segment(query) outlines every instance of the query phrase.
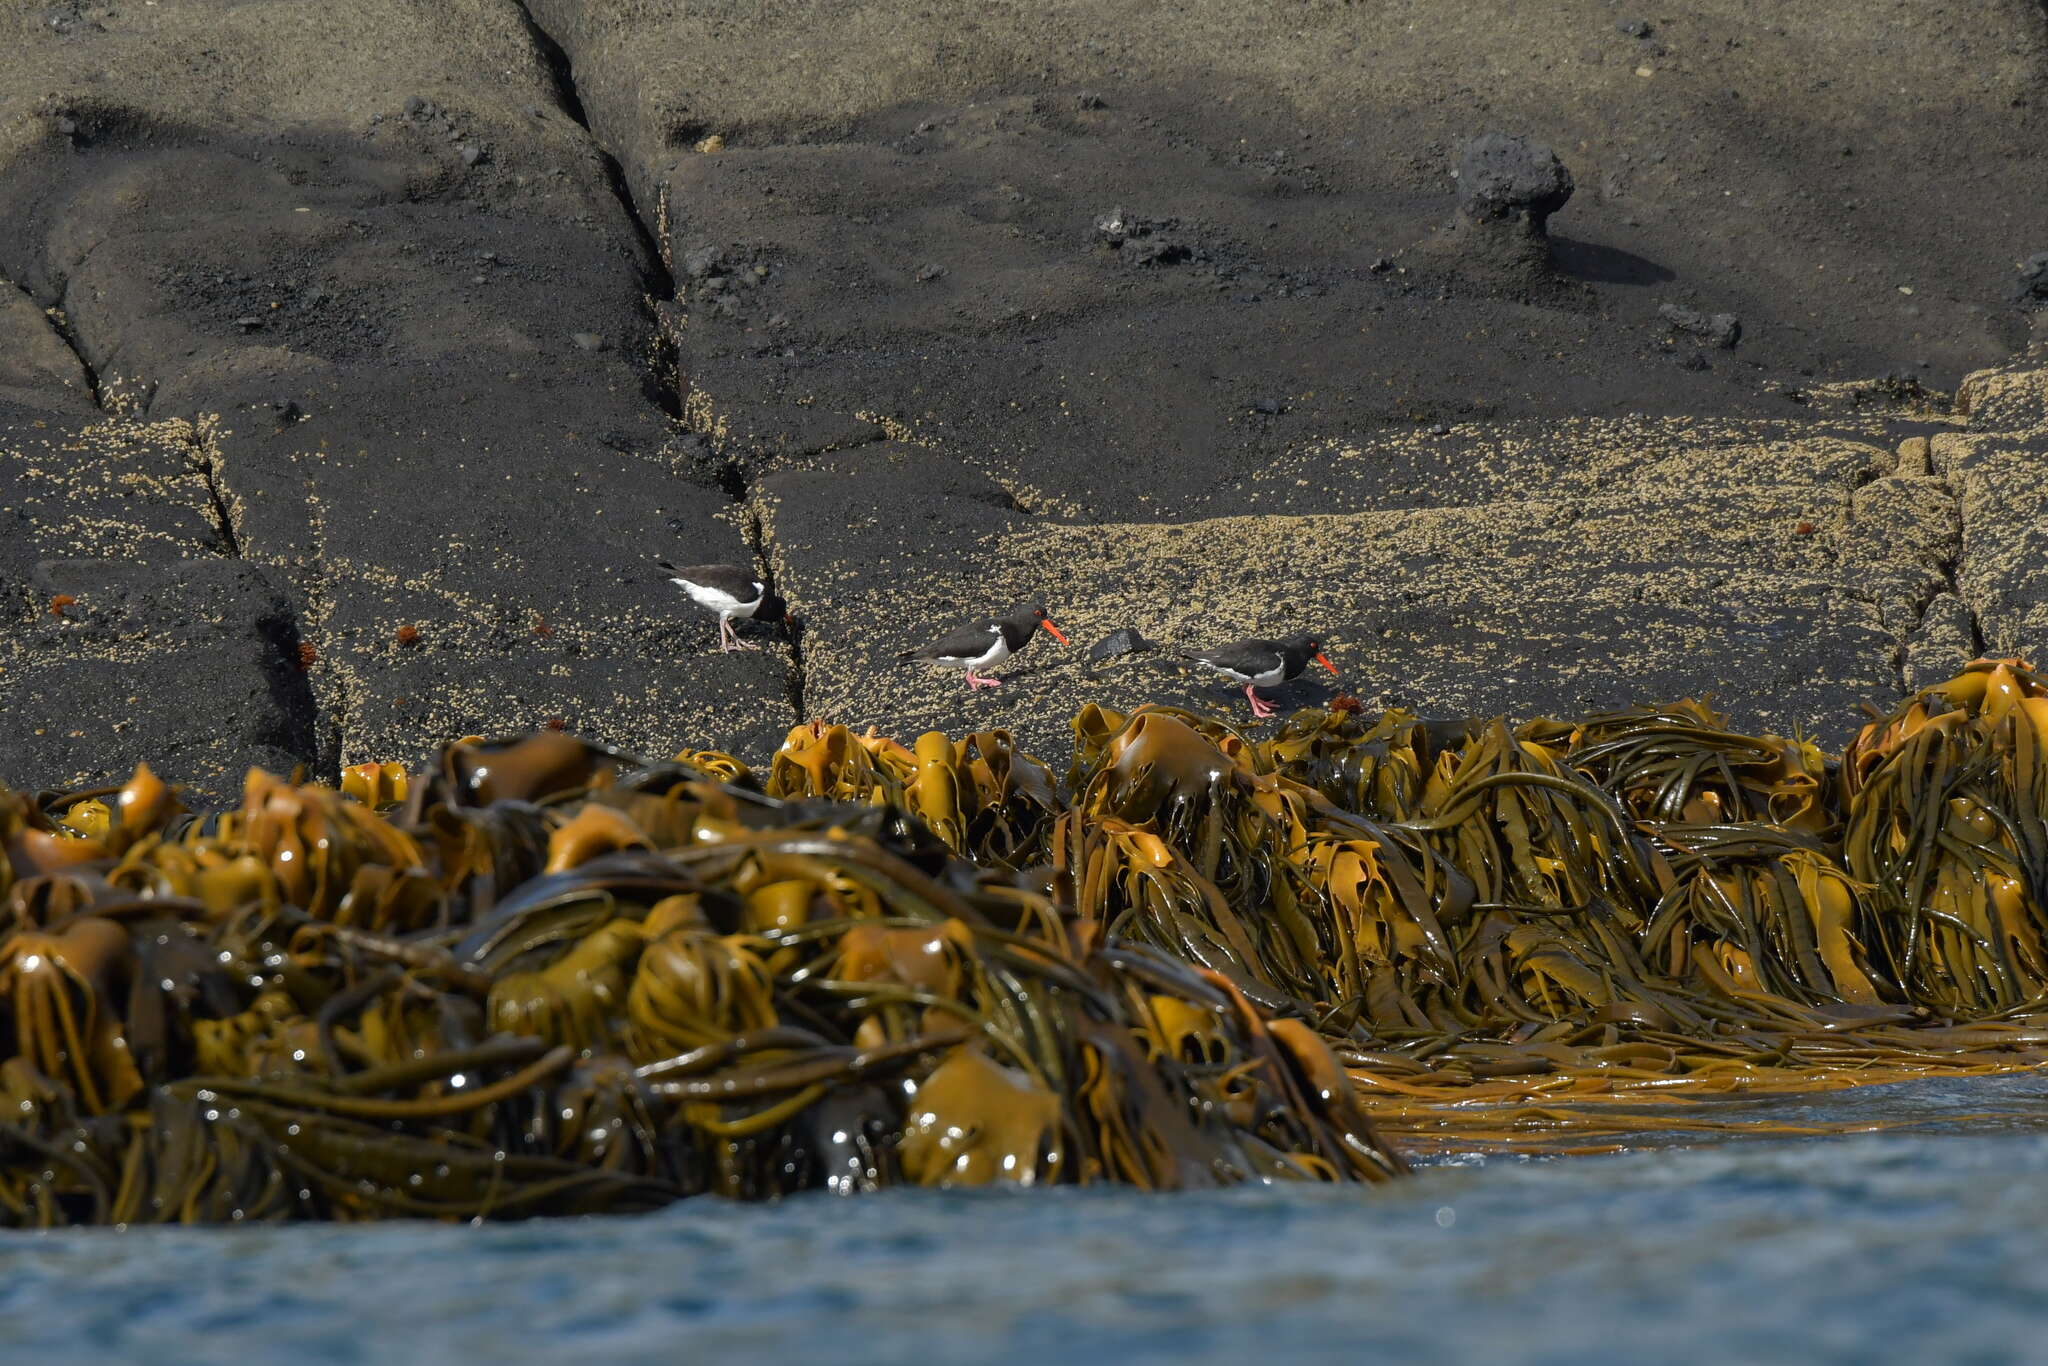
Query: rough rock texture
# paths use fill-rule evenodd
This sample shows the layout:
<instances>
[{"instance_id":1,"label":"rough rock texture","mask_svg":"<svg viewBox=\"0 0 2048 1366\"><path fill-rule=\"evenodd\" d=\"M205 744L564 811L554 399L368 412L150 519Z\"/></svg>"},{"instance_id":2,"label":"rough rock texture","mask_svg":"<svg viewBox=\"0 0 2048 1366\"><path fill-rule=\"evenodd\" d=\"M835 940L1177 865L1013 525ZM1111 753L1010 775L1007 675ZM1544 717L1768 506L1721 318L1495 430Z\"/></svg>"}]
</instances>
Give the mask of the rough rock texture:
<instances>
[{"instance_id":1,"label":"rough rock texture","mask_svg":"<svg viewBox=\"0 0 2048 1366\"><path fill-rule=\"evenodd\" d=\"M223 555L259 567L286 597L264 608L271 630L310 648L304 678L319 720L281 732L283 753L325 772L368 757L414 757L439 737L561 720L605 740L639 747L776 737L788 722L782 660L709 654L713 635L672 613L671 591L639 568L659 555L747 559L746 540L724 491L675 476L672 369L660 365L645 296L663 278L586 132L567 112L518 8L490 0L425 7L375 1L311 7L290 3L92 9L67 30L19 9L0 22L0 85L10 92L0 127L0 269L61 315L105 410L206 428L188 453ZM226 662L202 678L19 692L13 723L66 734L100 712L138 712L161 734L214 732ZM10 743L1 768L14 778L70 777ZM74 503L93 499L86 476L60 467L50 473ZM116 589L86 577L72 590L91 613ZM240 772L175 774L229 792ZM234 760L279 763L278 753L247 751ZM11 301L0 326L25 326Z\"/></svg>"},{"instance_id":2,"label":"rough rock texture","mask_svg":"<svg viewBox=\"0 0 2048 1366\"><path fill-rule=\"evenodd\" d=\"M958 677L893 663L899 638L867 623L949 624L982 606L1044 601L1076 642L1092 642L1134 619L1149 638L1190 647L1293 628L1322 632L1345 674L1335 686L1318 674L1280 693L1303 704L1343 691L1440 715L1572 710L1709 691L1744 724L1798 727L1839 740L1859 701L1899 689L1898 659L1955 561L1955 501L1944 479L1894 477L1898 455L1874 442L1714 424L1576 422L1441 437L1424 449L1319 449L1294 471L1277 465L1269 499L1255 483L1241 499L1266 511L1150 522L1074 522L1016 512L993 483L934 482L916 447L877 444L770 477L762 485L773 564L806 618L806 705L833 719L897 718L899 728L957 725L961 713L1044 734L1086 699L1127 706L1149 698L1242 707L1225 684L1169 670L1158 656L1132 655L1089 671L1084 652L1039 639L1008 668L1012 687L965 703ZM1351 468L1432 459L1462 472L1435 491L1380 497Z\"/></svg>"},{"instance_id":3,"label":"rough rock texture","mask_svg":"<svg viewBox=\"0 0 2048 1366\"><path fill-rule=\"evenodd\" d=\"M2025 306L2037 308L2048 304L2048 252L2041 252L2030 257L2020 265L2020 281L2015 290L2015 301Z\"/></svg>"},{"instance_id":4,"label":"rough rock texture","mask_svg":"<svg viewBox=\"0 0 2048 1366\"><path fill-rule=\"evenodd\" d=\"M1554 305L1585 301L1582 290L1576 297L1563 276L1546 228L1549 217L1565 206L1576 188L1572 175L1550 147L1521 136L1486 133L1464 145L1456 171L1458 204L1452 219L1405 258L1438 288L1473 289L1528 302L1545 301Z\"/></svg>"},{"instance_id":5,"label":"rough rock texture","mask_svg":"<svg viewBox=\"0 0 2048 1366\"><path fill-rule=\"evenodd\" d=\"M1522 137L1489 132L1468 143L1459 157L1459 212L1472 219L1517 219L1541 234L1550 215L1563 208L1576 188L1571 174L1549 147Z\"/></svg>"},{"instance_id":6,"label":"rough rock texture","mask_svg":"<svg viewBox=\"0 0 2048 1366\"><path fill-rule=\"evenodd\" d=\"M300 667L291 608L274 575L225 553L205 479L194 457L205 435L184 420L148 422L13 401L0 391L0 752L9 781L96 781L123 775L142 759L214 793L232 790L251 762L287 772L311 753L316 711Z\"/></svg>"},{"instance_id":7,"label":"rough rock texture","mask_svg":"<svg viewBox=\"0 0 2048 1366\"><path fill-rule=\"evenodd\" d=\"M28 294L4 279L0 279L0 390L21 390L57 405L71 398L89 405L93 400L90 379L75 353L67 345L47 315Z\"/></svg>"},{"instance_id":8,"label":"rough rock texture","mask_svg":"<svg viewBox=\"0 0 2048 1366\"><path fill-rule=\"evenodd\" d=\"M1173 645L1312 627L1328 634L1348 692L1437 714L1570 708L1712 690L1744 726L1842 728L1852 702L1922 680L1976 650L2040 652L2048 623L2046 358L2014 356L2044 315L2012 281L2048 234L2048 17L2033 0L1950 6L1713 0L1633 35L1595 4L1301 6L1286 17L1217 0L1115 6L597 0L98 5L76 1L0 14L0 285L0 779L41 784L104 775L145 754L213 798L233 791L240 766L417 758L442 737L553 722L644 752L713 744L756 752L809 713L895 729L1008 723L1053 753L1075 702L1170 697L1243 710L1242 698L1135 651L1084 672L1087 645L1122 627ZM1458 158L1490 129L1556 150L1509 215L1549 221L1540 271L1431 246L1498 157ZM803 626L759 653L719 655L713 621L680 605L653 560L752 562L789 598ZM1077 644L1034 643L995 694L892 662L931 629L1041 599Z\"/></svg>"}]
</instances>

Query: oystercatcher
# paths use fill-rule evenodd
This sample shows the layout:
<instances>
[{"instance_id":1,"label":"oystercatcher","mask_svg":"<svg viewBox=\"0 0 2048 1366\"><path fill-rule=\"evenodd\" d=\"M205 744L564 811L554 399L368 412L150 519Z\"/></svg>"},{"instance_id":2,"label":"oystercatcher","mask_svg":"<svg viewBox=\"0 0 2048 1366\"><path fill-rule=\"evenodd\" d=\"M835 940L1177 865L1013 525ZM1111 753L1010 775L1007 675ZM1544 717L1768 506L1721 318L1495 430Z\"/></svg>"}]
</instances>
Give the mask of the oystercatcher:
<instances>
[{"instance_id":1,"label":"oystercatcher","mask_svg":"<svg viewBox=\"0 0 2048 1366\"><path fill-rule=\"evenodd\" d=\"M1283 640L1247 640L1205 650L1179 652L1182 658L1199 663L1241 684L1256 718L1272 717L1276 709L1256 694L1254 688L1275 686L1299 676L1312 658L1335 676L1338 672L1323 653L1319 641L1310 635L1302 635Z\"/></svg>"},{"instance_id":2,"label":"oystercatcher","mask_svg":"<svg viewBox=\"0 0 2048 1366\"><path fill-rule=\"evenodd\" d=\"M1035 630L1041 626L1063 644L1069 643L1042 607L1029 607L956 630L934 643L899 654L899 660L926 662L949 668L964 670L968 689L1000 686L1001 680L983 676L980 671L1001 662L1029 642Z\"/></svg>"},{"instance_id":3,"label":"oystercatcher","mask_svg":"<svg viewBox=\"0 0 2048 1366\"><path fill-rule=\"evenodd\" d=\"M719 614L721 653L739 649L753 650L761 647L741 640L731 624L734 618L774 621L784 619L784 603L768 592L767 586L749 571L733 565L709 564L677 567L666 561L657 561L658 567L698 605Z\"/></svg>"}]
</instances>

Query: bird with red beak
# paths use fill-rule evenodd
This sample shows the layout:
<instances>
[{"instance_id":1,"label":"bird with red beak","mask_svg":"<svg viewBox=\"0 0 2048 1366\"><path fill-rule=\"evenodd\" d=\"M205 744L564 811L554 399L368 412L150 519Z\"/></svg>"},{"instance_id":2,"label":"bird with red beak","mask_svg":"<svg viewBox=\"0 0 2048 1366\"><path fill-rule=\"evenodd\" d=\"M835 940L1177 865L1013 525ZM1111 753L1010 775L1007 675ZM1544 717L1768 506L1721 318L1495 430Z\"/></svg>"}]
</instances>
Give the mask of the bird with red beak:
<instances>
[{"instance_id":1,"label":"bird with red beak","mask_svg":"<svg viewBox=\"0 0 2048 1366\"><path fill-rule=\"evenodd\" d=\"M1203 650L1181 652L1181 657L1209 668L1241 685L1255 717L1263 719L1274 715L1274 707L1256 694L1255 688L1275 686L1298 677L1312 659L1336 676L1338 672L1324 653L1317 637L1301 635L1283 640L1251 639Z\"/></svg>"},{"instance_id":2,"label":"bird with red beak","mask_svg":"<svg viewBox=\"0 0 2048 1366\"><path fill-rule=\"evenodd\" d=\"M928 645L899 654L899 660L929 663L945 668L964 670L969 691L982 687L999 687L1001 680L985 676L982 671L1001 662L1026 645L1040 626L1064 645L1069 641L1050 619L1043 607L1026 607L1001 617L991 618L956 630Z\"/></svg>"}]
</instances>

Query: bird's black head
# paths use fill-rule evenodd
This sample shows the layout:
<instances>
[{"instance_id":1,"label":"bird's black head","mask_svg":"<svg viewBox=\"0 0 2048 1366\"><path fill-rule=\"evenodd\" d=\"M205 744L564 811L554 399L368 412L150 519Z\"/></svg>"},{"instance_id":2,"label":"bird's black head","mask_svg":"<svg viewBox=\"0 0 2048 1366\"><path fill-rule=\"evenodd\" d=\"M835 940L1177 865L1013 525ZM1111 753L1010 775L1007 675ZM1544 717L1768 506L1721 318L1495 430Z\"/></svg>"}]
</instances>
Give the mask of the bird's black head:
<instances>
[{"instance_id":1,"label":"bird's black head","mask_svg":"<svg viewBox=\"0 0 2048 1366\"><path fill-rule=\"evenodd\" d=\"M1063 644L1069 643L1067 638L1051 620L1046 610L1041 605L1020 610L1015 616L1025 627L1027 631L1041 626Z\"/></svg>"},{"instance_id":2,"label":"bird's black head","mask_svg":"<svg viewBox=\"0 0 2048 1366\"><path fill-rule=\"evenodd\" d=\"M1298 652L1304 660L1313 658L1334 676L1339 672L1323 652L1323 641L1317 636L1305 634L1296 637L1285 643L1291 652Z\"/></svg>"},{"instance_id":3,"label":"bird's black head","mask_svg":"<svg viewBox=\"0 0 2048 1366\"><path fill-rule=\"evenodd\" d=\"M761 602L753 614L754 619L766 622L790 622L787 600L772 591L765 593Z\"/></svg>"}]
</instances>

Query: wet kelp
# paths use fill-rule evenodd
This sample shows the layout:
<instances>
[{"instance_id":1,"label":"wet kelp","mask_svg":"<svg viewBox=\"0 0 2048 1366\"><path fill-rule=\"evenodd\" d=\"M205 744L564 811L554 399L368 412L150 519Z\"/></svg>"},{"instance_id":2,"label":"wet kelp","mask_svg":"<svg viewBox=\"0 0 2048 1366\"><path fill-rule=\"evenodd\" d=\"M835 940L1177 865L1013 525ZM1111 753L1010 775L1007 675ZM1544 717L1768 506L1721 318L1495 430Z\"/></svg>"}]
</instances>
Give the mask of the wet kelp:
<instances>
[{"instance_id":1,"label":"wet kelp","mask_svg":"<svg viewBox=\"0 0 2048 1366\"><path fill-rule=\"evenodd\" d=\"M1053 805L1051 777L992 736L901 753L819 727L785 750L765 792L722 755L644 765L561 735L452 745L424 780L369 766L349 773L349 795L252 774L239 810L194 820L145 769L120 790L4 801L6 944L0 963L1 1212L12 1223L522 1215L644 1208L701 1192L753 1198L809 1187L1115 1181L1175 1188L1260 1179L1370 1180L1398 1172L1320 1037L1252 1002L1227 978L1135 944L1114 943L1063 914L1043 879L1003 868L1000 857ZM986 870L955 857L940 832L987 848Z\"/></svg>"},{"instance_id":2,"label":"wet kelp","mask_svg":"<svg viewBox=\"0 0 2048 1366\"><path fill-rule=\"evenodd\" d=\"M1650 1131L1737 1125L1729 1097L2036 1065L2048 1054L2048 686L2018 661L1982 661L1870 723L1837 761L1798 740L1737 734L1695 702L1518 726L1304 710L1264 740L1188 711L1083 709L1064 781L997 732L899 742L826 724L797 727L763 773L708 751L650 764L558 734L449 745L430 774L364 764L336 791L252 774L237 811L194 817L145 768L118 790L0 796L0 1108L0 1217L17 1224L397 1216L490 1217L644 1208L697 1193L756 1198L808 1187L1114 1181L1164 1188L1264 1179L1369 1180L1399 1172L1401 1146L1595 1148Z\"/></svg>"}]
</instances>

